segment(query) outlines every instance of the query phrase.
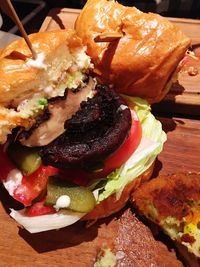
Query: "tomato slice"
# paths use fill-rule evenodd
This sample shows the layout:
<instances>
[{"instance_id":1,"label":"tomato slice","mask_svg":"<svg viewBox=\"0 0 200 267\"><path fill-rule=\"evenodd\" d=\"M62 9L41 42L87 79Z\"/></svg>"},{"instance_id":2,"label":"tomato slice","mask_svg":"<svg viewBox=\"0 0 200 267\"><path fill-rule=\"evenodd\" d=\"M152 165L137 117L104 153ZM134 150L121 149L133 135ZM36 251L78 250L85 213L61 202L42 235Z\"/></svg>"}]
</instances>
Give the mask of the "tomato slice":
<instances>
[{"instance_id":1,"label":"tomato slice","mask_svg":"<svg viewBox=\"0 0 200 267\"><path fill-rule=\"evenodd\" d=\"M26 215L31 216L38 216L42 215L51 214L55 213L57 211L51 206L45 206L44 203L45 201L43 200L34 204L30 207L26 209Z\"/></svg>"},{"instance_id":2,"label":"tomato slice","mask_svg":"<svg viewBox=\"0 0 200 267\"><path fill-rule=\"evenodd\" d=\"M122 145L110 156L106 159L104 163L104 167L102 171L95 173L95 177L99 178L104 177L110 173L114 170L122 166L129 158L137 148L141 140L142 134L142 130L140 122L135 112L131 110L132 119L132 123L129 135Z\"/></svg>"},{"instance_id":3,"label":"tomato slice","mask_svg":"<svg viewBox=\"0 0 200 267\"><path fill-rule=\"evenodd\" d=\"M76 185L83 186L87 186L88 183L92 177L91 178L91 173L82 169L67 169L65 170L60 170L60 172L59 174L61 179L69 181L76 184Z\"/></svg>"},{"instance_id":4,"label":"tomato slice","mask_svg":"<svg viewBox=\"0 0 200 267\"><path fill-rule=\"evenodd\" d=\"M27 206L31 205L33 200L41 194L46 188L48 177L54 175L58 173L58 169L55 168L50 166L40 166L40 168L35 171L35 172L28 176L23 176L21 181L15 184L14 178L13 181L12 190L8 190L8 191L12 196L12 197L26 206ZM7 154L3 149L3 147L0 147L0 160L1 164L0 171L0 178L4 184L5 182L6 184L8 175L11 171L16 170L16 166L10 160Z\"/></svg>"}]
</instances>

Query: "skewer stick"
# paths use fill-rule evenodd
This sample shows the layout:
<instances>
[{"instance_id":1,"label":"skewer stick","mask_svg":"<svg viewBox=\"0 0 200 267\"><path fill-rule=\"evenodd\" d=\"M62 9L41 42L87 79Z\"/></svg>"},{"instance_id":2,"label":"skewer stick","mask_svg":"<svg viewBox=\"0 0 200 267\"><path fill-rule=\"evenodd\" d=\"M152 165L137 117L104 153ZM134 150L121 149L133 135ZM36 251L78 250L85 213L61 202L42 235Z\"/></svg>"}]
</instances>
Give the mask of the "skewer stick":
<instances>
[{"instance_id":1,"label":"skewer stick","mask_svg":"<svg viewBox=\"0 0 200 267\"><path fill-rule=\"evenodd\" d=\"M121 38L122 36L123 38L123 34L118 32L106 32L102 33L96 36L94 39L95 42L112 42L117 40Z\"/></svg>"},{"instance_id":2,"label":"skewer stick","mask_svg":"<svg viewBox=\"0 0 200 267\"><path fill-rule=\"evenodd\" d=\"M34 60L37 56L35 50L34 50L29 38L16 12L10 0L6 0L7 5L8 9L8 14L14 22L15 22L19 29L29 48L32 54Z\"/></svg>"}]
</instances>

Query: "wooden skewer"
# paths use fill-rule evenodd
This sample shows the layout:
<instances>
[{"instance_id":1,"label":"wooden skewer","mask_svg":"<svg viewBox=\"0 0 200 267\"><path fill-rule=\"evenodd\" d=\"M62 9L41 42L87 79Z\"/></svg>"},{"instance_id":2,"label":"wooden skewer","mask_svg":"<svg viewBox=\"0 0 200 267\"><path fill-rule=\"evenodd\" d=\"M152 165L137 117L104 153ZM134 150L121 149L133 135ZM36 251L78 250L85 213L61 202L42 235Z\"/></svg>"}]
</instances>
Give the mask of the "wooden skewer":
<instances>
[{"instance_id":1,"label":"wooden skewer","mask_svg":"<svg viewBox=\"0 0 200 267\"><path fill-rule=\"evenodd\" d=\"M123 34L118 32L106 32L102 33L96 36L94 39L95 42L112 42L117 40L121 38L122 36L123 38Z\"/></svg>"},{"instance_id":2,"label":"wooden skewer","mask_svg":"<svg viewBox=\"0 0 200 267\"><path fill-rule=\"evenodd\" d=\"M18 27L28 46L32 54L34 60L37 56L35 50L34 50L29 38L16 12L10 0L6 0L6 3L4 2L4 8L6 7L6 9L9 8L7 9L9 10L5 10L5 14L6 12L16 24ZM7 8L5 5L6 5L7 2Z\"/></svg>"}]
</instances>

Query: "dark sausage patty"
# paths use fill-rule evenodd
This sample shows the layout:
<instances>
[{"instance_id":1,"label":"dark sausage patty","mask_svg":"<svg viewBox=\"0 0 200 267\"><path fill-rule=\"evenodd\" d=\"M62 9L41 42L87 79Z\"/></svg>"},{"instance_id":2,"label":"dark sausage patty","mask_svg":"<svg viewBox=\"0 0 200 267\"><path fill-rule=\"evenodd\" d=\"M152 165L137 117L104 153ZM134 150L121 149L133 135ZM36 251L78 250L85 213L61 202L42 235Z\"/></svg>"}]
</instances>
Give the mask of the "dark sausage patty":
<instances>
[{"instance_id":1,"label":"dark sausage patty","mask_svg":"<svg viewBox=\"0 0 200 267\"><path fill-rule=\"evenodd\" d=\"M44 164L46 164L61 168L71 168L78 167L87 168L93 166L102 162L122 144L127 136L131 126L131 114L129 109L119 95L105 85L96 85L97 94L92 98L82 102L79 111L69 120L65 122L66 131L56 139L48 145L43 147L40 151L41 156Z\"/></svg>"}]
</instances>

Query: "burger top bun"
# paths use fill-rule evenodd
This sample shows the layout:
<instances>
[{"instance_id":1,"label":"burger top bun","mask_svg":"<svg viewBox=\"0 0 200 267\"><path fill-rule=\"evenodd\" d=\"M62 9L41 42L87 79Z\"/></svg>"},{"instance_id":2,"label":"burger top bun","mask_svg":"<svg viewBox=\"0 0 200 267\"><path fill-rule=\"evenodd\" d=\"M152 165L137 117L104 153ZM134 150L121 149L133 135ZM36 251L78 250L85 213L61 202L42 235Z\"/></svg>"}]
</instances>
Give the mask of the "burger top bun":
<instances>
[{"instance_id":1,"label":"burger top bun","mask_svg":"<svg viewBox=\"0 0 200 267\"><path fill-rule=\"evenodd\" d=\"M70 66L73 60L73 52L77 52L77 48L82 48L82 46L80 38L76 36L74 30L56 30L58 31L46 32L42 32L29 35L29 38L37 55L37 59L33 60L31 52L23 38L17 40L13 42L0 52L0 106L10 106L13 99L20 98L18 99L29 98L30 95L38 92L57 82L62 72Z\"/></svg>"},{"instance_id":2,"label":"burger top bun","mask_svg":"<svg viewBox=\"0 0 200 267\"><path fill-rule=\"evenodd\" d=\"M76 21L75 26L77 33L82 39L83 43L87 46L87 54L91 57L95 67L95 71L102 82L113 84L118 92L130 95L137 96L147 99L151 103L160 101L166 94L170 86L166 86L175 71L178 64L183 57L190 44L190 39L182 33L180 29L165 18L157 14L149 13L144 13L133 7L126 7L114 1L104 0L88 0ZM110 33L115 32L123 34L123 37L115 41L109 42L102 42L96 43L94 40L98 35L105 32Z\"/></svg>"},{"instance_id":3,"label":"burger top bun","mask_svg":"<svg viewBox=\"0 0 200 267\"><path fill-rule=\"evenodd\" d=\"M74 30L65 29L67 30L59 30L48 32L41 32L29 35L29 38L37 55L36 59L33 59L30 51L23 38L16 40L0 51L0 144L6 143L7 135L11 133L12 129L19 126L28 129L35 123L34 119L41 110L40 100L47 100L54 97L63 96L66 88L72 88L76 89L82 82L88 69L91 65L89 56L85 53L86 48L82 45L82 41L76 34Z\"/></svg>"}]
</instances>

